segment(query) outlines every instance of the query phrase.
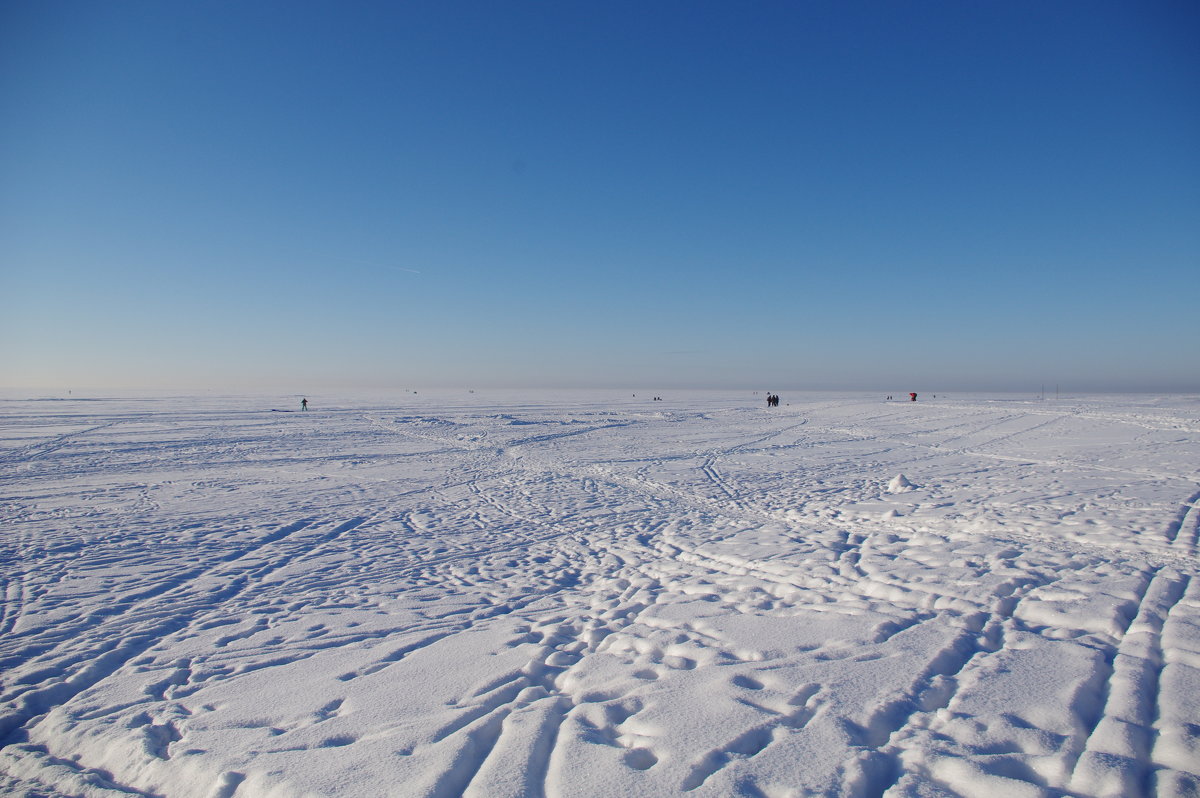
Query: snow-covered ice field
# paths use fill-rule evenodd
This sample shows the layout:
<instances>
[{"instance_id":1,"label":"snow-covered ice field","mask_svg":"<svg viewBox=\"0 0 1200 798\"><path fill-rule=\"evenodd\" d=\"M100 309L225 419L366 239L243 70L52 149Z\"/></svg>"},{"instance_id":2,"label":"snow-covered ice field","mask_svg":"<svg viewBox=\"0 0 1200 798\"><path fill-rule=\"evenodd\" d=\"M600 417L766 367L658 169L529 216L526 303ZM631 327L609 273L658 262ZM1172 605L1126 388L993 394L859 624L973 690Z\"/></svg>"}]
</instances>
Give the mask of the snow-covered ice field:
<instances>
[{"instance_id":1,"label":"snow-covered ice field","mask_svg":"<svg viewBox=\"0 0 1200 798\"><path fill-rule=\"evenodd\" d=\"M299 398L226 397L0 401L0 502L3 612L0 621L0 792L20 796L531 796L1178 796L1200 792L1200 508L1200 397L1091 397L1039 402L1011 397L922 397L916 404L862 395L789 395L773 410L761 394L722 394L532 393L462 392L357 399L311 396L312 411L298 413Z\"/></svg>"}]
</instances>

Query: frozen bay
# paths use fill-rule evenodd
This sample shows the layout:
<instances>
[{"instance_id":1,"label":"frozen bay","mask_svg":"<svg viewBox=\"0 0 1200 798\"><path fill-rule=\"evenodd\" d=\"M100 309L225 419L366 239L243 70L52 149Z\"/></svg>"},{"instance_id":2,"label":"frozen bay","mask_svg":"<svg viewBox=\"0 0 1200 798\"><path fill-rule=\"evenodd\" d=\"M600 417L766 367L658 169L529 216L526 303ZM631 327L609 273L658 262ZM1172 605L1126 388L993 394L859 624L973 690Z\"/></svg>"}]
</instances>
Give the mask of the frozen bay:
<instances>
[{"instance_id":1,"label":"frozen bay","mask_svg":"<svg viewBox=\"0 0 1200 798\"><path fill-rule=\"evenodd\" d=\"M741 394L513 393L459 391L370 398L311 397L312 410L298 413L299 399L212 396L0 401L0 566L4 599L0 630L0 789L10 794L108 796L711 796L1196 795L1200 789L1200 508L1200 397L1100 396L1047 401L969 395L886 402L879 395L784 395L782 407L767 409L764 395Z\"/></svg>"}]
</instances>

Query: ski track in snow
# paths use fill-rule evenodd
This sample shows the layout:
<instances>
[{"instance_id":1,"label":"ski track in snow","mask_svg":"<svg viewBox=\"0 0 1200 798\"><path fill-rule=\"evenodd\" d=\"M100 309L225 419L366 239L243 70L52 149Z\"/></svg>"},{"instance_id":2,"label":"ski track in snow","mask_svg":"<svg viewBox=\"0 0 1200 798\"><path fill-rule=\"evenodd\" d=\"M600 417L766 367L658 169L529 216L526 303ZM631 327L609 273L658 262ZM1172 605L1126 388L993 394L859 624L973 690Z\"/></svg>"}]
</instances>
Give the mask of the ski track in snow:
<instances>
[{"instance_id":1,"label":"ski track in snow","mask_svg":"<svg viewBox=\"0 0 1200 798\"><path fill-rule=\"evenodd\" d=\"M251 399L127 399L93 403L3 400L0 433L0 792L30 796L530 796L929 796L962 795L1182 796L1200 793L1200 508L1200 401L1187 397L1099 397L1053 403L959 398L912 403L814 395L768 411L755 398L696 394L653 404L625 396L502 397L431 393L398 406L352 402L304 413L277 413ZM893 495L886 485L902 472L916 487Z\"/></svg>"}]
</instances>

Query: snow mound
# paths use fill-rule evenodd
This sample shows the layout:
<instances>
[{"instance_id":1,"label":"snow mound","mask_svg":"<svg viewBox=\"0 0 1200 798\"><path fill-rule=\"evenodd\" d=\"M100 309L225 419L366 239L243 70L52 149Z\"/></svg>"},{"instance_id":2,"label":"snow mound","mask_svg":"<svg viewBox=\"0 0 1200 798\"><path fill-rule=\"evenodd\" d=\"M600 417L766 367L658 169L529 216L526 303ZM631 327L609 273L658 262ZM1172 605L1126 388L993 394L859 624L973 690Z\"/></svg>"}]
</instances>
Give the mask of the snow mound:
<instances>
[{"instance_id":1,"label":"snow mound","mask_svg":"<svg viewBox=\"0 0 1200 798\"><path fill-rule=\"evenodd\" d=\"M912 483L901 473L896 475L888 484L887 491L892 494L901 493L917 490L917 486Z\"/></svg>"}]
</instances>

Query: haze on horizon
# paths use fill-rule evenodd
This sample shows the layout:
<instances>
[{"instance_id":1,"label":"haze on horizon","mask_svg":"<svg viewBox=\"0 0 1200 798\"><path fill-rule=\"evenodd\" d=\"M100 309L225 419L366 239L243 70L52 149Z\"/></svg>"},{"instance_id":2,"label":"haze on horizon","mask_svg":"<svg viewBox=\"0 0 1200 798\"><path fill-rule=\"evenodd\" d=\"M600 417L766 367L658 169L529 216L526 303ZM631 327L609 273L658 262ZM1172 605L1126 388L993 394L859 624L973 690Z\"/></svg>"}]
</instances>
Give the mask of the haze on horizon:
<instances>
[{"instance_id":1,"label":"haze on horizon","mask_svg":"<svg viewBox=\"0 0 1200 798\"><path fill-rule=\"evenodd\" d=\"M1200 391L1200 327L1193 298L1200 262L1200 5L1178 2L953 3L586 3L290 4L275 2L165 4L138 0L119 4L2 2L0 10L0 346L0 388L139 388L302 391L431 387L624 387L808 390L949 390Z\"/></svg>"}]
</instances>

